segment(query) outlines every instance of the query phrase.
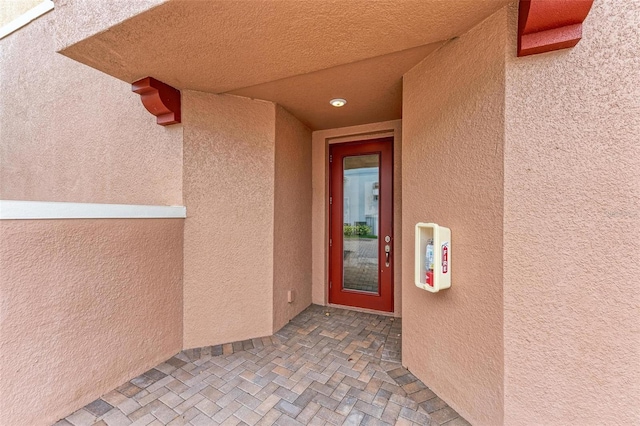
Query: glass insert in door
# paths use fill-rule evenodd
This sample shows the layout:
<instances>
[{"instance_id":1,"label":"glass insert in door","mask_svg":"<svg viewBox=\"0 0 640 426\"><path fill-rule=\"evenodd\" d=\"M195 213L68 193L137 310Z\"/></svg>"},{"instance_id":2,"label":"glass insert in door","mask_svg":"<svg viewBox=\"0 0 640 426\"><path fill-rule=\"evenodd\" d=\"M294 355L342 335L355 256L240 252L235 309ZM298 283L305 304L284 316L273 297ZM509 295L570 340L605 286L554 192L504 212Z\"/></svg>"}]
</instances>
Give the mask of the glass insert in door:
<instances>
[{"instance_id":1,"label":"glass insert in door","mask_svg":"<svg viewBox=\"0 0 640 426\"><path fill-rule=\"evenodd\" d=\"M375 293L379 293L378 268L379 201L380 154L369 154L368 155L348 156L343 158L343 234L343 289Z\"/></svg>"}]
</instances>

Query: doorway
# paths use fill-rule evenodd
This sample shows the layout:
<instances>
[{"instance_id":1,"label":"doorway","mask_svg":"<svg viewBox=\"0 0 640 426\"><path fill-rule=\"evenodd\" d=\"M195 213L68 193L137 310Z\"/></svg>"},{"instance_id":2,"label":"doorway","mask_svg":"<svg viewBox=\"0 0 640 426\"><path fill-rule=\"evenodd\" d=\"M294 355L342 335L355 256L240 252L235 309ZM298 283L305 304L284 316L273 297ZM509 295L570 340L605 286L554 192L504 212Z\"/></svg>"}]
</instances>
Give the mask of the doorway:
<instances>
[{"instance_id":1,"label":"doorway","mask_svg":"<svg viewBox=\"0 0 640 426\"><path fill-rule=\"evenodd\" d=\"M331 145L329 155L329 303L389 312L393 312L393 137Z\"/></svg>"}]
</instances>

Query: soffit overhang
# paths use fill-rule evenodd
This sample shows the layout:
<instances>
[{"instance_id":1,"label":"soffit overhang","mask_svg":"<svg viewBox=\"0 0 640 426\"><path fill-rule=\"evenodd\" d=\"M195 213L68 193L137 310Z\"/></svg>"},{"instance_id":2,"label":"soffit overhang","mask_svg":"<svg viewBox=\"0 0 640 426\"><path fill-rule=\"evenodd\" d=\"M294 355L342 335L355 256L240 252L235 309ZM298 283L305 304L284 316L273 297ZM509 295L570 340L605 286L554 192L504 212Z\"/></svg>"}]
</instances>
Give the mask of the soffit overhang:
<instances>
[{"instance_id":1,"label":"soffit overhang","mask_svg":"<svg viewBox=\"0 0 640 426\"><path fill-rule=\"evenodd\" d=\"M98 14L87 10L99 3L100 15L108 16L118 2L89 2L85 0L65 0L61 8L56 3L58 34L71 34L66 38L59 36L60 53L129 83L150 76L176 88L217 93L227 93L279 102L313 129L347 126L401 117L401 76L444 42L465 32L509 2L505 0L443 0L369 1L353 0L228 1L224 0L196 1L185 0L147 1L132 8L132 15L127 18L122 3L112 18L105 18L106 29L94 24ZM339 112L327 107L330 97L346 97L350 103ZM86 16L93 16L91 23L79 27L74 19L88 22ZM85 8L85 13L78 13L79 6Z\"/></svg>"}]
</instances>

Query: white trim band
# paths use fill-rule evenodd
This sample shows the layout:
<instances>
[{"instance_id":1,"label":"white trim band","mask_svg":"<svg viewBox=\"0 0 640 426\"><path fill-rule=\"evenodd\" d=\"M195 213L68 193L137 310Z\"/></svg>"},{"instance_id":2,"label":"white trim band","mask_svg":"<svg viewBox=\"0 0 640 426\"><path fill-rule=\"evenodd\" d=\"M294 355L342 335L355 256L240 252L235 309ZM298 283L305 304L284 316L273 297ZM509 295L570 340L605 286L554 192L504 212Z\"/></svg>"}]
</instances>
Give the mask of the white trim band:
<instances>
[{"instance_id":1,"label":"white trim band","mask_svg":"<svg viewBox=\"0 0 640 426\"><path fill-rule=\"evenodd\" d=\"M186 207L179 206L138 205L56 202L0 200L0 220L43 219L124 219L137 218L141 219L156 218L186 218Z\"/></svg>"},{"instance_id":2,"label":"white trim band","mask_svg":"<svg viewBox=\"0 0 640 426\"><path fill-rule=\"evenodd\" d=\"M52 0L44 0L43 2L6 24L0 27L0 39L5 37L50 11L54 9L54 4Z\"/></svg>"}]
</instances>

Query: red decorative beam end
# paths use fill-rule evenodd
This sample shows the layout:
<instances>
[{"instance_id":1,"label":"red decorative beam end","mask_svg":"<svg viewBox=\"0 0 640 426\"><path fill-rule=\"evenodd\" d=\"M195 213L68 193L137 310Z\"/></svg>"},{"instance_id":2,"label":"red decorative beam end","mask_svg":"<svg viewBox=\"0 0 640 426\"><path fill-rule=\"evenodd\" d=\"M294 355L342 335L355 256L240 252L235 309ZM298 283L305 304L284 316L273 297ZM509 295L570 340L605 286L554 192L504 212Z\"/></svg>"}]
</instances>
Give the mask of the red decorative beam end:
<instances>
[{"instance_id":1,"label":"red decorative beam end","mask_svg":"<svg viewBox=\"0 0 640 426\"><path fill-rule=\"evenodd\" d=\"M181 114L180 91L166 84L151 77L147 77L132 83L132 91L140 95L144 106L150 113L157 117L157 124L164 126L179 123L181 122Z\"/></svg>"},{"instance_id":2,"label":"red decorative beam end","mask_svg":"<svg viewBox=\"0 0 640 426\"><path fill-rule=\"evenodd\" d=\"M582 36L582 24L591 9L594 0L520 0L519 7L518 43L517 57L519 57L568 48L575 46L580 40Z\"/></svg>"}]
</instances>

